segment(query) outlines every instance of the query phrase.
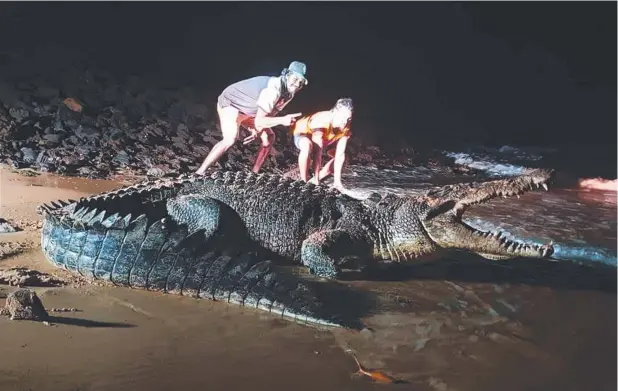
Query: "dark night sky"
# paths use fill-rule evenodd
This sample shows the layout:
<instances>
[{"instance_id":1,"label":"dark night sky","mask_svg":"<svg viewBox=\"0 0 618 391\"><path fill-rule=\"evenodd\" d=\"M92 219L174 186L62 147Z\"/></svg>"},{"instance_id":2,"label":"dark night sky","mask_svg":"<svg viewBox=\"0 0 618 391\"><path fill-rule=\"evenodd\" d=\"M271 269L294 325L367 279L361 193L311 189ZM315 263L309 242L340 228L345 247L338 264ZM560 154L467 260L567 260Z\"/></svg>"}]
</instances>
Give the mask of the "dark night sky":
<instances>
[{"instance_id":1,"label":"dark night sky","mask_svg":"<svg viewBox=\"0 0 618 391\"><path fill-rule=\"evenodd\" d=\"M1 4L2 30L4 51L32 50L51 43L76 48L99 65L120 72L133 72L155 78L170 79L209 89L215 95L230 82L260 74L276 74L293 59L307 62L310 84L289 107L294 111L327 109L339 96L353 96L357 109L354 124L359 133L376 137L407 138L412 144L442 141L446 139L550 145L610 145L615 154L616 136L616 2L460 2L299 2L163 3L159 2L115 3L76 3Z\"/></svg>"}]
</instances>

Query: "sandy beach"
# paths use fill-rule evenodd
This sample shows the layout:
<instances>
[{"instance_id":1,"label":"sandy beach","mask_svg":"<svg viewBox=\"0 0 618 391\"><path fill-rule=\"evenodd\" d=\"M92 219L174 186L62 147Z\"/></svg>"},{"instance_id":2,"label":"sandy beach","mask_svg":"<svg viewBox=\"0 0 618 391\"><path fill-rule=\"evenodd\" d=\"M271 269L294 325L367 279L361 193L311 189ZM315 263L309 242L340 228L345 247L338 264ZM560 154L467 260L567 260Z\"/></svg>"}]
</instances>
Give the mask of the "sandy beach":
<instances>
[{"instance_id":1,"label":"sandy beach","mask_svg":"<svg viewBox=\"0 0 618 391\"><path fill-rule=\"evenodd\" d=\"M118 187L128 181L89 180L44 174L28 176L5 167L0 170L0 215L24 230L0 236L0 270L20 266L46 273L66 282L64 286L34 287L46 308L73 308L77 311L51 312L50 324L0 318L2 333L0 356L0 390L160 390L200 388L210 390L242 389L347 390L386 388L445 391L542 390L616 390L616 293L601 289L553 289L545 284L519 284L453 281L440 275L448 275L448 266L433 266L406 282L349 282L356 288L374 292L380 300L364 320L368 328L359 333L346 330L319 330L294 324L263 313L226 304L150 292L88 284L53 267L40 252L38 204L59 199L72 199ZM355 375L357 368L347 349L353 350L365 367L380 370L408 384L376 385L367 377ZM4 305L5 296L18 287L0 283L0 306Z\"/></svg>"}]
</instances>

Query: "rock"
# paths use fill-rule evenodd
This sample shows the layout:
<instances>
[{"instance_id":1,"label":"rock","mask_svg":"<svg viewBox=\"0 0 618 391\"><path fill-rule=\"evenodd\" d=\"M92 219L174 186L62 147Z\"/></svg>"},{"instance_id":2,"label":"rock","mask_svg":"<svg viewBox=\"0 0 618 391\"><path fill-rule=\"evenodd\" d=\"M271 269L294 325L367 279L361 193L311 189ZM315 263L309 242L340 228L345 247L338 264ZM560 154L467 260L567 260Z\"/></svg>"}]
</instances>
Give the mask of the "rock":
<instances>
[{"instance_id":1,"label":"rock","mask_svg":"<svg viewBox=\"0 0 618 391\"><path fill-rule=\"evenodd\" d=\"M287 178L297 180L301 179L300 178L300 172L297 165L296 165L291 169L290 169L283 174L284 177Z\"/></svg>"},{"instance_id":2,"label":"rock","mask_svg":"<svg viewBox=\"0 0 618 391\"><path fill-rule=\"evenodd\" d=\"M65 282L50 275L45 273L23 267L13 267L5 269L0 269L0 283L12 286L61 286L65 284Z\"/></svg>"},{"instance_id":3,"label":"rock","mask_svg":"<svg viewBox=\"0 0 618 391\"><path fill-rule=\"evenodd\" d=\"M0 233L12 233L17 231L15 227L13 226L7 221L2 218L0 218Z\"/></svg>"},{"instance_id":4,"label":"rock","mask_svg":"<svg viewBox=\"0 0 618 391\"><path fill-rule=\"evenodd\" d=\"M13 256L22 252L28 247L28 245L20 242L6 241L8 242L0 242L0 260L8 257ZM2 282L4 278L0 269L0 282Z\"/></svg>"},{"instance_id":5,"label":"rock","mask_svg":"<svg viewBox=\"0 0 618 391\"><path fill-rule=\"evenodd\" d=\"M48 319L48 314L37 294L33 290L25 289L20 289L8 295L4 309L2 310L2 314L10 317L11 320L23 320L44 321Z\"/></svg>"},{"instance_id":6,"label":"rock","mask_svg":"<svg viewBox=\"0 0 618 391\"><path fill-rule=\"evenodd\" d=\"M22 108L15 108L13 107L9 109L9 112L10 116L14 118L17 122L21 122L26 118L30 115L29 114L28 111Z\"/></svg>"},{"instance_id":7,"label":"rock","mask_svg":"<svg viewBox=\"0 0 618 391\"><path fill-rule=\"evenodd\" d=\"M77 171L80 175L87 177L91 177L95 174L97 173L97 169L89 166L85 166L78 168Z\"/></svg>"},{"instance_id":8,"label":"rock","mask_svg":"<svg viewBox=\"0 0 618 391\"><path fill-rule=\"evenodd\" d=\"M77 129L75 130L75 134L78 138L86 140L92 140L97 139L101 136L101 132L98 130L87 126L83 126L79 125Z\"/></svg>"},{"instance_id":9,"label":"rock","mask_svg":"<svg viewBox=\"0 0 618 391\"><path fill-rule=\"evenodd\" d=\"M192 137L189 132L189 130L185 124L183 123L181 123L177 125L176 131L177 135L181 138L188 139Z\"/></svg>"},{"instance_id":10,"label":"rock","mask_svg":"<svg viewBox=\"0 0 618 391\"><path fill-rule=\"evenodd\" d=\"M43 136L43 139L51 143L57 144L61 142L63 137L61 134L53 133L48 133Z\"/></svg>"},{"instance_id":11,"label":"rock","mask_svg":"<svg viewBox=\"0 0 618 391\"><path fill-rule=\"evenodd\" d=\"M31 163L35 162L38 155L32 148L23 147L25 148L21 148L22 158L22 160L26 163Z\"/></svg>"},{"instance_id":12,"label":"rock","mask_svg":"<svg viewBox=\"0 0 618 391\"><path fill-rule=\"evenodd\" d=\"M129 156L126 151L122 150L114 157L113 162L117 163L121 165L129 165L130 160Z\"/></svg>"},{"instance_id":13,"label":"rock","mask_svg":"<svg viewBox=\"0 0 618 391\"><path fill-rule=\"evenodd\" d=\"M156 177L163 177L166 173L165 171L160 168L154 167L153 167L149 169L148 170L146 174L146 175Z\"/></svg>"}]
</instances>

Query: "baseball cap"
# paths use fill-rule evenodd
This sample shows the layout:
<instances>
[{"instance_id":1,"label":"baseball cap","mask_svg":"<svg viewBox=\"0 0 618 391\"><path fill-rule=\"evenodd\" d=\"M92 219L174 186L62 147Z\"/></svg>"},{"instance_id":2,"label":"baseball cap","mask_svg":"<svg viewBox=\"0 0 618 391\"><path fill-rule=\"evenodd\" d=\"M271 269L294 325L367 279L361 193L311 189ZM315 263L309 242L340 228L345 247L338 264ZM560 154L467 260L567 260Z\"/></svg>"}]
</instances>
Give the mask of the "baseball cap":
<instances>
[{"instance_id":1,"label":"baseball cap","mask_svg":"<svg viewBox=\"0 0 618 391\"><path fill-rule=\"evenodd\" d=\"M305 75L306 75L306 68L307 68L305 63L297 61L292 61L288 67L288 71L296 75L301 78L305 81L305 84L309 83L308 82Z\"/></svg>"}]
</instances>

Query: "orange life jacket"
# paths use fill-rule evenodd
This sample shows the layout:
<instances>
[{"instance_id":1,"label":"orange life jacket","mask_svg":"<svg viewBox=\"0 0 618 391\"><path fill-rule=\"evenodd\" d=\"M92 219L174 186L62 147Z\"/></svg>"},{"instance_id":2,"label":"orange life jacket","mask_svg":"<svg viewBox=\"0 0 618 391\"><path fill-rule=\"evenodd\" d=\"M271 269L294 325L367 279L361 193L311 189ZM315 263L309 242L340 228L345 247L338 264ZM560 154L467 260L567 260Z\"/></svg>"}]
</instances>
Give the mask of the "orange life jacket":
<instances>
[{"instance_id":1,"label":"orange life jacket","mask_svg":"<svg viewBox=\"0 0 618 391\"><path fill-rule=\"evenodd\" d=\"M310 125L311 120L314 116L319 114L326 113L326 111L318 112L308 116L303 117L296 121L293 127L292 132L293 135L303 135L310 136L313 134L313 130ZM348 134L350 130L348 126L344 127L343 129L333 128L332 121L329 121L328 126L324 128L320 127L315 129L323 129L324 134L323 136L324 140L330 143L339 139L344 136Z\"/></svg>"}]
</instances>

